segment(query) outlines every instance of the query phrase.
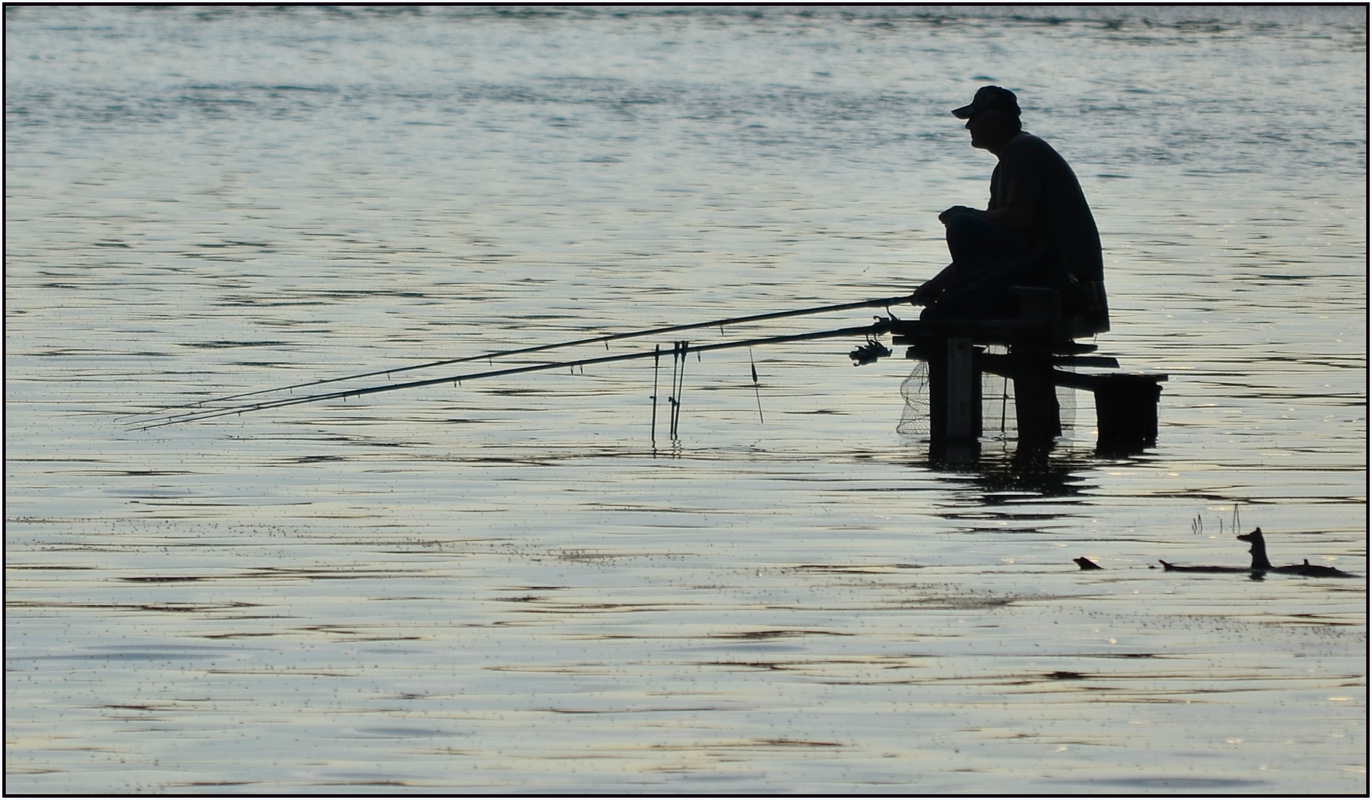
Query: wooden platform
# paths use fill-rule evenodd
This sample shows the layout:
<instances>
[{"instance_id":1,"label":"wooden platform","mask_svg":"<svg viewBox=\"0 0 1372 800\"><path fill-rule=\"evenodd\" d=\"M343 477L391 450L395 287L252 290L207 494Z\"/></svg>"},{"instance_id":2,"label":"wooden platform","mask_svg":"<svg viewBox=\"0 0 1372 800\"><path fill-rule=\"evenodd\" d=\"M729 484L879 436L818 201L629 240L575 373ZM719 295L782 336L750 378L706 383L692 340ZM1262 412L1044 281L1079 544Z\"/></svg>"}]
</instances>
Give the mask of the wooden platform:
<instances>
[{"instance_id":1,"label":"wooden platform","mask_svg":"<svg viewBox=\"0 0 1372 800\"><path fill-rule=\"evenodd\" d=\"M908 345L907 357L928 362L929 372L931 438L936 444L972 440L981 437L981 375L987 373L1004 376L1013 382L1020 443L1045 444L1062 434L1056 387L1091 391L1095 397L1098 433L1097 451L1105 455L1135 452L1156 445L1160 384L1169 378L1163 373L1076 373L1062 367L1120 368L1116 358L1094 354L1097 346L1075 342L1075 336L1108 330L1108 325L1092 327L1063 317L1057 293L1051 289L1017 288L1021 301L1021 317L1007 320L894 320L890 325L894 345ZM985 352L991 344L1009 348L1005 355Z\"/></svg>"}]
</instances>

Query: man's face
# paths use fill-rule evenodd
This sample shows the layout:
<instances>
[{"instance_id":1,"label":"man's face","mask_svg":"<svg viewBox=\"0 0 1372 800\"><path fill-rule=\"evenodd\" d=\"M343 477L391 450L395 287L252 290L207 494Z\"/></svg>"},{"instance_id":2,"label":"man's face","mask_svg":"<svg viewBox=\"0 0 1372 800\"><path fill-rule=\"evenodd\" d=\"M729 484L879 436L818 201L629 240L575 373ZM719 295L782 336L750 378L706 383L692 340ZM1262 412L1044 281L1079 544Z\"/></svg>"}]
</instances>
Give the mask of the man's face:
<instances>
[{"instance_id":1,"label":"man's face","mask_svg":"<svg viewBox=\"0 0 1372 800\"><path fill-rule=\"evenodd\" d=\"M987 149L989 145L999 139L1004 123L1003 115L999 112L994 110L975 111L972 116L967 119L965 127L971 133L971 145L976 148Z\"/></svg>"}]
</instances>

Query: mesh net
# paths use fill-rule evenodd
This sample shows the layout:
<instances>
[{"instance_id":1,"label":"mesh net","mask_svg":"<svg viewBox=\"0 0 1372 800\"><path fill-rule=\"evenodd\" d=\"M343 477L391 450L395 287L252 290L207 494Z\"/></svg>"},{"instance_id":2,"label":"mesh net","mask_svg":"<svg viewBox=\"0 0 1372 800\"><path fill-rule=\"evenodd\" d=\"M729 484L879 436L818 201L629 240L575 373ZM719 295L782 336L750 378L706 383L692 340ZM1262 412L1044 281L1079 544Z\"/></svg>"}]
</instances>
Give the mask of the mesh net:
<instances>
[{"instance_id":1,"label":"mesh net","mask_svg":"<svg viewBox=\"0 0 1372 800\"><path fill-rule=\"evenodd\" d=\"M897 432L903 435L922 437L927 437L929 433L928 370L927 363L923 361L916 361L913 371L901 384L900 390L905 402L900 421L897 426Z\"/></svg>"}]
</instances>

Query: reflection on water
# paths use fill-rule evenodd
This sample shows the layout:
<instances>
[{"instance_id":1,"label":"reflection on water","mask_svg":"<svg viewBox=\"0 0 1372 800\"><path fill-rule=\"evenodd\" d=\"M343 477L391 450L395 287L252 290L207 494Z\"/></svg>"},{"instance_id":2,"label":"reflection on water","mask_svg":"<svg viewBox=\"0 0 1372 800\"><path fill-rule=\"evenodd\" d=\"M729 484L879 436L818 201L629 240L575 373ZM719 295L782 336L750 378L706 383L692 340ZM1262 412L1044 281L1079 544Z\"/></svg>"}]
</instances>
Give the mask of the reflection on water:
<instances>
[{"instance_id":1,"label":"reflection on water","mask_svg":"<svg viewBox=\"0 0 1372 800\"><path fill-rule=\"evenodd\" d=\"M1366 15L1339 8L808 9L134 8L73 6L6 8L6 790L20 793L482 791L1041 793L1127 791L1351 793L1366 789L1366 118L1346 98L1365 96ZM653 448L651 396L668 394L645 359L284 408L147 431L126 429L135 415L213 397L622 331L895 295L946 264L937 210L983 199L991 165L946 112L986 81L1016 87L1030 123L1077 166L1105 238L1114 329L1095 343L1129 370L1166 372L1158 446L1124 458L1096 456L1093 409L1052 450L1027 451L997 430L960 458L901 434L903 359L852 367L844 339L706 354L686 363L676 444ZM1164 574L1156 562L1241 562L1235 510L1267 532L1274 559L1347 568L1358 580ZM868 313L692 333L696 344L863 324ZM629 354L647 341L588 345L577 357Z\"/></svg>"},{"instance_id":2,"label":"reflection on water","mask_svg":"<svg viewBox=\"0 0 1372 800\"><path fill-rule=\"evenodd\" d=\"M1096 460L1068 449L1057 449L1051 445L1021 445L1011 442L1003 447L982 448L979 443L957 446L930 447L930 459L916 465L930 470L955 472L984 493L982 504L992 506L1015 502L1016 498L1052 498L1062 503L1091 490L1090 475L1099 464ZM947 452L956 448L956 453Z\"/></svg>"}]
</instances>

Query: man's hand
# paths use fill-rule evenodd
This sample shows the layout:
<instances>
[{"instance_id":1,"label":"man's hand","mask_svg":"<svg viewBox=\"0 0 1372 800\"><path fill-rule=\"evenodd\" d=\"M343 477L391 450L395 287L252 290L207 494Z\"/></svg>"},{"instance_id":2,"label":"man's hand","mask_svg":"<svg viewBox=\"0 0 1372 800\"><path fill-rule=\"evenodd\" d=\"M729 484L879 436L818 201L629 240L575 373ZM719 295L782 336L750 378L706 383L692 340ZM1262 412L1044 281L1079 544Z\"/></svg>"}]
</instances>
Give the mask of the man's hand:
<instances>
[{"instance_id":1,"label":"man's hand","mask_svg":"<svg viewBox=\"0 0 1372 800\"><path fill-rule=\"evenodd\" d=\"M953 263L916 289L909 298L912 305L928 305L953 284L956 278L956 267Z\"/></svg>"},{"instance_id":2,"label":"man's hand","mask_svg":"<svg viewBox=\"0 0 1372 800\"><path fill-rule=\"evenodd\" d=\"M970 214L979 215L983 213L982 211L964 206L958 205L950 208L941 213L938 218L940 222L946 225L953 216L964 214Z\"/></svg>"}]
</instances>

